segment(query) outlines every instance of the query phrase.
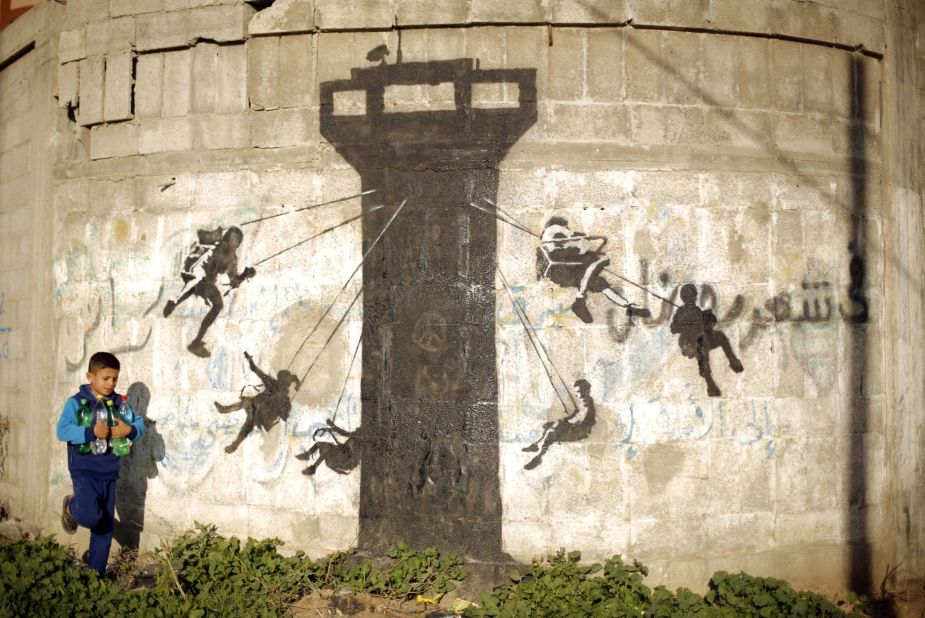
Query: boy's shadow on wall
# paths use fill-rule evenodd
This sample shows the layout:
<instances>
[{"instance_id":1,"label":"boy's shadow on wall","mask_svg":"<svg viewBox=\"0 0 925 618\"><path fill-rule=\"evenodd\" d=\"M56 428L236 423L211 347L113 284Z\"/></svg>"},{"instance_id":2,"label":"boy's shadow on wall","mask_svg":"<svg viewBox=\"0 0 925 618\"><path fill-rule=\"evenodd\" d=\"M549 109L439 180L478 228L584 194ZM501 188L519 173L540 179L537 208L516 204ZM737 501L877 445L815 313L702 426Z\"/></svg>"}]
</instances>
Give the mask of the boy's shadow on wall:
<instances>
[{"instance_id":1,"label":"boy's shadow on wall","mask_svg":"<svg viewBox=\"0 0 925 618\"><path fill-rule=\"evenodd\" d=\"M158 476L158 462L162 461L165 455L164 440L157 430L156 421L146 418L151 395L149 389L144 383L136 382L129 387L126 395L136 414L140 415L144 418L145 432L142 438L137 444L133 444L131 452L123 460L116 493L116 509L118 516L114 533L114 538L123 549L138 551L140 544L140 537L144 527L145 506L148 480Z\"/></svg>"}]
</instances>

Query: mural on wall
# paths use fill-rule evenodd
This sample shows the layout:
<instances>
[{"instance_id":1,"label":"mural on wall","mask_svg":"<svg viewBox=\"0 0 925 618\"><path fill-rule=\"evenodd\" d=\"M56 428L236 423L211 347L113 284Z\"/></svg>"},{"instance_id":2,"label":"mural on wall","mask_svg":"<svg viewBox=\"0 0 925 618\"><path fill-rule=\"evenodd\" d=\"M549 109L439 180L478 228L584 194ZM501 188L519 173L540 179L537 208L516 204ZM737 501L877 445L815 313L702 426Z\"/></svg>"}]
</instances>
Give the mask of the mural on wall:
<instances>
[{"instance_id":1,"label":"mural on wall","mask_svg":"<svg viewBox=\"0 0 925 618\"><path fill-rule=\"evenodd\" d=\"M168 300L163 309L164 318L169 317L179 305L192 295L202 299L209 308L201 323L196 335L187 347L190 352L202 358L208 358L212 353L204 346L204 336L219 315L223 307L223 296L257 273L253 267L246 267L239 274L237 251L243 240L243 233L239 227L233 226L225 230L220 227L213 230L197 229L197 241L192 244L183 259L180 275L185 287L174 297ZM223 294L219 289L219 275L227 276L229 289Z\"/></svg>"},{"instance_id":2,"label":"mural on wall","mask_svg":"<svg viewBox=\"0 0 925 618\"><path fill-rule=\"evenodd\" d=\"M262 381L262 388L258 394L253 396L242 396L237 402L225 405L216 401L214 404L219 413L225 414L237 410L245 410L246 418L235 440L225 448L225 453L233 453L248 435L257 427L267 432L279 421L287 422L292 406L291 402L302 382L290 371L281 369L274 378L262 371L255 363L251 355L245 351L244 355L251 370Z\"/></svg>"},{"instance_id":3,"label":"mural on wall","mask_svg":"<svg viewBox=\"0 0 925 618\"><path fill-rule=\"evenodd\" d=\"M663 328L658 359L678 352L696 362L708 397L721 398L724 366L714 370L716 358L724 358L732 374L745 371L725 327L749 315L749 299L738 293L722 312L716 290L709 283L672 285L666 271L650 286L646 261L638 284L610 268L606 235L576 230L566 217L550 216L537 233L496 206L500 161L537 119L534 69L482 70L473 59L387 64L388 48L380 45L367 56L377 66L351 69L351 78L321 83L321 134L359 174L363 192L217 229L201 229L182 261L183 288L162 307L166 318L190 296L199 296L209 308L187 350L199 358L211 357L203 339L223 309L223 297L255 275L255 268L351 222L361 222L362 258L333 299L319 299L326 307L284 369L272 376L243 351L249 370L261 380L255 393L213 402L218 414L244 411L243 422L225 452L232 455L256 429L265 432L281 423L288 437L313 441L297 456L318 492L329 491L324 469L342 476L360 470L359 544L365 551L378 552L401 539L447 547L477 558L495 559L502 555L496 326L501 323L495 276L499 276L513 312L562 406L562 417L528 423L518 430L527 472L540 468L551 447L587 440L598 420L610 422L613 385L581 375L564 376L555 366L540 333L545 317L589 324L605 322L614 341L625 344L633 327ZM687 401L637 400L614 412L624 434L612 442L634 457L636 446L672 439L733 438L738 445L761 444L770 459L774 453L774 431L767 401L701 403L696 397L704 392L697 379ZM804 280L801 318L795 295L785 290L752 311L751 327L738 343L740 351L752 346L775 324L827 324L838 317L858 325L868 320L864 262L857 255L851 260L847 303L837 304L827 281ZM353 309L362 307L362 329L330 419L294 430L287 426L296 394ZM245 225L360 197L360 213L237 270ZM530 319L526 304L502 272L497 249L497 221L531 235L522 257L536 263L536 278L575 292L560 308L532 308L539 320ZM454 109L394 109L385 103L392 89L451 84ZM348 288L354 296L306 368L302 352ZM476 85L516 84L516 104L494 108L475 104ZM337 419L358 355L360 371L360 423ZM338 94L363 94L363 113L339 113ZM611 308L597 316L589 311L589 293L608 299ZM350 285L362 268L362 282L354 294ZM613 367L611 358L599 358L597 366Z\"/></svg>"},{"instance_id":4,"label":"mural on wall","mask_svg":"<svg viewBox=\"0 0 925 618\"><path fill-rule=\"evenodd\" d=\"M542 463L543 456L552 444L558 442L573 442L583 440L589 436L596 419L594 403L590 393L591 387L589 382L584 379L579 379L573 384L575 408L567 417L557 421L549 421L543 424L543 432L539 439L521 450L525 452L539 452L523 467L529 471Z\"/></svg>"},{"instance_id":5,"label":"mural on wall","mask_svg":"<svg viewBox=\"0 0 925 618\"><path fill-rule=\"evenodd\" d=\"M495 221L468 209L467 203L496 197L499 178L497 166L510 148L537 119L535 69L482 70L469 57L455 60L399 63L352 69L350 79L321 83L321 134L359 173L363 189L378 188L382 203L395 203L408 196L407 211L394 221L394 229L371 254L363 270L363 328L360 437L331 429L330 436L348 437L346 442L323 448L330 466L334 452L344 456L341 469L353 467L353 453L358 449L362 472L360 479L359 546L376 552L400 539L414 538L418 544L451 547L473 557L496 558L501 554L501 514L494 309L494 275L497 259ZM452 109L386 110L386 95L407 86L452 84ZM474 104L473 89L484 84L514 84L518 90L516 106L486 107ZM354 91L366 95L363 114L339 114L334 98ZM377 213L363 219L363 247L368 249L383 226L384 214Z\"/></svg>"},{"instance_id":6,"label":"mural on wall","mask_svg":"<svg viewBox=\"0 0 925 618\"><path fill-rule=\"evenodd\" d=\"M726 335L715 329L718 321L712 310L704 310L697 306L698 293L695 285L689 283L682 287L680 293L683 305L675 311L670 324L671 332L679 335L678 344L683 355L688 358L696 358L700 375L705 380L708 396L721 396L721 391L713 379L709 356L712 349L721 348L725 355L730 367L734 372L741 373L743 369L742 363L736 356Z\"/></svg>"},{"instance_id":7,"label":"mural on wall","mask_svg":"<svg viewBox=\"0 0 925 618\"><path fill-rule=\"evenodd\" d=\"M629 316L647 317L651 315L648 309L636 307L605 279L602 273L611 261L602 253L608 238L601 236L591 236L569 229L567 219L557 216L551 218L545 223L537 253L537 279L547 278L562 287L573 287L577 289L575 300L571 306L572 311L583 323L593 323L593 318L587 307L586 297L589 292L602 293L609 301L625 309Z\"/></svg>"}]
</instances>

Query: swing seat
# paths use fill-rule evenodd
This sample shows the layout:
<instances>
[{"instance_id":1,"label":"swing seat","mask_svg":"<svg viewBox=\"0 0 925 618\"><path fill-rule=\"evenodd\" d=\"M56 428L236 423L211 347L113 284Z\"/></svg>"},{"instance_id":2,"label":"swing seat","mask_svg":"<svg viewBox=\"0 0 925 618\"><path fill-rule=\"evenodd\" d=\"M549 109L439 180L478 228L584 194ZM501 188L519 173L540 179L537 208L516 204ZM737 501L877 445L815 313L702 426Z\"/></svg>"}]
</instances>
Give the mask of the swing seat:
<instances>
[{"instance_id":1,"label":"swing seat","mask_svg":"<svg viewBox=\"0 0 925 618\"><path fill-rule=\"evenodd\" d=\"M589 241L599 241L602 243L593 251L596 253L600 252L606 244L607 240L606 237L598 236L582 236L575 238L558 238L549 240L541 241L540 246L540 252L546 263L542 277L548 277L550 271L554 266L571 267L586 267L590 265L587 261L577 261L557 260L550 254L556 250L562 248L562 244L568 242L573 242L579 239Z\"/></svg>"}]
</instances>

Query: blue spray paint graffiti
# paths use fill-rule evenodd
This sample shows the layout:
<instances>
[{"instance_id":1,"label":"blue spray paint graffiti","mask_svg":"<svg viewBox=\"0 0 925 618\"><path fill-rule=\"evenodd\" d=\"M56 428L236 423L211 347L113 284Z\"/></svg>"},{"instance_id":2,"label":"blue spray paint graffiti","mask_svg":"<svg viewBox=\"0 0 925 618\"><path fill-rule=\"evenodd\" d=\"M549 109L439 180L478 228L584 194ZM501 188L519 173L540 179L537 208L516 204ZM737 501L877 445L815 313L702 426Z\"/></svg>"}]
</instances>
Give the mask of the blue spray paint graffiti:
<instances>
[{"instance_id":1,"label":"blue spray paint graffiti","mask_svg":"<svg viewBox=\"0 0 925 618\"><path fill-rule=\"evenodd\" d=\"M8 359L9 355L9 341L5 338L0 341L0 360ZM4 293L0 291L0 316L5 315L4 300ZM0 335L10 333L13 329L9 327L0 327Z\"/></svg>"}]
</instances>

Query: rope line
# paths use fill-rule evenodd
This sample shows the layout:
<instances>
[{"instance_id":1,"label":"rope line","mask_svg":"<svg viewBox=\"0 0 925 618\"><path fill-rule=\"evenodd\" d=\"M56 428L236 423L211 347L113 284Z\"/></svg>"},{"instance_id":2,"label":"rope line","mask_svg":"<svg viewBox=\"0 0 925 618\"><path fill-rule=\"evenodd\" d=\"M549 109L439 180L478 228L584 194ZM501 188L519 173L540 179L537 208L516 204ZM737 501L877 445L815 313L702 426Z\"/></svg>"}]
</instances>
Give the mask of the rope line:
<instances>
[{"instance_id":1,"label":"rope line","mask_svg":"<svg viewBox=\"0 0 925 618\"><path fill-rule=\"evenodd\" d=\"M287 365L287 369L291 367L293 363L300 353L309 339L317 330L320 324L333 308L336 301L362 266L365 260L375 247L408 201L406 198L401 203L377 237L364 254L359 263L348 278L339 291L305 338Z\"/></svg>"},{"instance_id":2,"label":"rope line","mask_svg":"<svg viewBox=\"0 0 925 618\"><path fill-rule=\"evenodd\" d=\"M481 211L494 216L500 220L537 238L542 237L521 224L512 216L486 198L481 198L489 204L498 212L493 213L471 203L470 205ZM644 286L625 277L608 268L604 268L603 270L627 283L636 287L668 304L678 309L679 305L664 297L650 290ZM502 213L506 217L501 217L498 213Z\"/></svg>"},{"instance_id":3,"label":"rope line","mask_svg":"<svg viewBox=\"0 0 925 618\"><path fill-rule=\"evenodd\" d=\"M311 205L290 211L275 214L248 221L240 224L239 227L241 227L263 221L286 215L292 214L316 208L327 205L338 203L373 193L377 191L377 189L371 189L357 194L331 200Z\"/></svg>"},{"instance_id":4,"label":"rope line","mask_svg":"<svg viewBox=\"0 0 925 618\"><path fill-rule=\"evenodd\" d=\"M524 308L515 300L505 276L498 265L497 269L506 292L523 327L534 349L538 356L553 389L562 404L565 411L569 413L568 405L558 388L552 374L555 373L572 404L577 407L575 400L565 381L553 363L548 351L540 339Z\"/></svg>"},{"instance_id":5,"label":"rope line","mask_svg":"<svg viewBox=\"0 0 925 618\"><path fill-rule=\"evenodd\" d=\"M255 263L254 266L258 266L286 252L321 236L325 234L359 219L365 215L385 207L382 205L378 205L368 209L356 216L349 218L342 222L324 229L320 232L308 238L298 242L271 255Z\"/></svg>"},{"instance_id":6,"label":"rope line","mask_svg":"<svg viewBox=\"0 0 925 618\"><path fill-rule=\"evenodd\" d=\"M343 386L336 404L334 412L331 419L332 423L336 421L337 416L340 404L346 391L347 384L349 380L355 360L363 339L362 335L359 337L349 364L347 373L345 377Z\"/></svg>"},{"instance_id":7,"label":"rope line","mask_svg":"<svg viewBox=\"0 0 925 618\"><path fill-rule=\"evenodd\" d=\"M317 362L321 355L325 350L337 332L352 309L354 305L362 293L362 286L357 292L353 299L324 343L309 366L300 378L300 383L304 383L305 379Z\"/></svg>"}]
</instances>

